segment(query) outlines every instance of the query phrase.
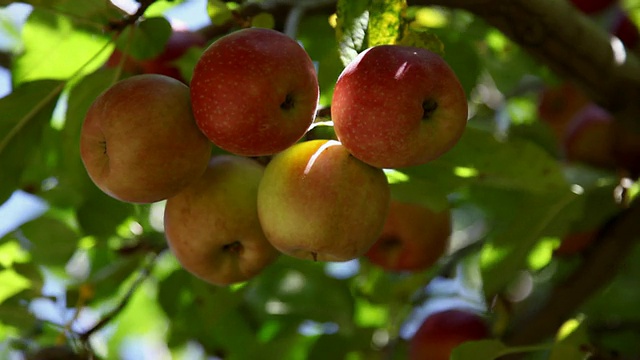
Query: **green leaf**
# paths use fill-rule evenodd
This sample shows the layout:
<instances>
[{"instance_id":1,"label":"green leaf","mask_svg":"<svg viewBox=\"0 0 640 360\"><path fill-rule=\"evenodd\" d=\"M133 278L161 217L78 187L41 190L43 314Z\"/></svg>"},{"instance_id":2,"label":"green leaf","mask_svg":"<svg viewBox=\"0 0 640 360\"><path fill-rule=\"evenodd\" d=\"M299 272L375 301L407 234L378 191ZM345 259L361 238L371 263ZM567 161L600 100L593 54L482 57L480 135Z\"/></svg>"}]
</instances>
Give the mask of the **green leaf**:
<instances>
[{"instance_id":1,"label":"green leaf","mask_svg":"<svg viewBox=\"0 0 640 360\"><path fill-rule=\"evenodd\" d=\"M123 52L130 55L134 58L140 60L153 58L159 55L163 51L172 31L170 23L163 17L147 18L134 26L127 27L118 38L116 41L117 48Z\"/></svg>"},{"instance_id":2,"label":"green leaf","mask_svg":"<svg viewBox=\"0 0 640 360\"><path fill-rule=\"evenodd\" d=\"M449 151L436 160L421 166L402 169L402 172L411 177L416 177L429 180L435 183L439 183L442 188L452 191L461 186L471 184L507 190L515 190L541 194L567 189L568 186L559 163L546 152L534 143L520 139L498 140L491 132L468 126L459 142Z\"/></svg>"},{"instance_id":3,"label":"green leaf","mask_svg":"<svg viewBox=\"0 0 640 360\"><path fill-rule=\"evenodd\" d=\"M504 197L501 202L506 211L510 211L515 215L502 220L504 228L497 228L489 233L487 242L481 252L482 271L485 296L491 296L502 290L519 270L526 268L528 255L542 237L561 233L566 230L572 220L579 216L584 203L581 197L569 191L553 196L537 196L525 195L515 198L511 205Z\"/></svg>"},{"instance_id":4,"label":"green leaf","mask_svg":"<svg viewBox=\"0 0 640 360\"><path fill-rule=\"evenodd\" d=\"M77 74L88 74L102 66L109 56L112 46L108 37L99 29L89 30L74 23L71 17L61 15L57 13L36 9L30 15L24 27L23 32L24 51L16 58L12 72L14 83L20 83L40 79L68 79Z\"/></svg>"},{"instance_id":5,"label":"green leaf","mask_svg":"<svg viewBox=\"0 0 640 360\"><path fill-rule=\"evenodd\" d=\"M369 12L368 8L371 0L339 0L337 4L336 33L340 58L344 66L348 65L360 52L366 49L367 45L367 32L369 17Z\"/></svg>"},{"instance_id":6,"label":"green leaf","mask_svg":"<svg viewBox=\"0 0 640 360\"><path fill-rule=\"evenodd\" d=\"M42 140L43 127L47 126L59 95L62 90L61 83L49 80L43 80L24 84L14 89L12 93L0 100L0 138L0 193L0 203L5 201L19 185L19 180L26 168L24 159L30 157L37 151Z\"/></svg>"},{"instance_id":7,"label":"green leaf","mask_svg":"<svg viewBox=\"0 0 640 360\"><path fill-rule=\"evenodd\" d=\"M80 156L79 144L81 130L85 115L93 101L104 91L116 81L116 70L110 69L102 69L84 77L70 89L68 98L64 126L60 133L61 160L58 167L55 171L55 175L58 181L58 185L54 189L42 195L52 204L63 207L69 206L78 207L88 193L92 194L95 187L88 176Z\"/></svg>"},{"instance_id":8,"label":"green leaf","mask_svg":"<svg viewBox=\"0 0 640 360\"><path fill-rule=\"evenodd\" d=\"M32 297L25 292L21 292L7 299L0 304L0 322L6 325L13 326L24 331L33 327L36 322L36 317L28 310L29 301Z\"/></svg>"},{"instance_id":9,"label":"green leaf","mask_svg":"<svg viewBox=\"0 0 640 360\"><path fill-rule=\"evenodd\" d=\"M31 287L31 284L29 280L17 272L13 269L5 269L0 271L0 283L3 285L0 289L0 303L13 296Z\"/></svg>"},{"instance_id":10,"label":"green leaf","mask_svg":"<svg viewBox=\"0 0 640 360\"><path fill-rule=\"evenodd\" d=\"M437 35L427 30L423 29L413 28L409 24L405 24L402 29L399 38L398 44L404 46L409 46L413 47L424 48L440 55L444 55L444 45Z\"/></svg>"},{"instance_id":11,"label":"green leaf","mask_svg":"<svg viewBox=\"0 0 640 360\"><path fill-rule=\"evenodd\" d=\"M308 319L320 322L332 321L342 325L350 323L354 313L354 304L347 282L329 277L324 272L323 267L319 264L281 257L278 261L265 269L261 275L248 283L246 287L246 300L248 304L261 319L277 318ZM316 306L320 302L324 306Z\"/></svg>"},{"instance_id":12,"label":"green leaf","mask_svg":"<svg viewBox=\"0 0 640 360\"><path fill-rule=\"evenodd\" d=\"M458 346L452 351L451 358L453 360L465 360L469 359L480 360L492 360L497 358L503 354L508 348L498 340L481 340L479 341L471 341L465 342Z\"/></svg>"},{"instance_id":13,"label":"green leaf","mask_svg":"<svg viewBox=\"0 0 640 360\"><path fill-rule=\"evenodd\" d=\"M212 24L216 24L218 25L223 24L232 18L232 11L228 8L226 3L220 0L207 0L207 13L211 20Z\"/></svg>"},{"instance_id":14,"label":"green leaf","mask_svg":"<svg viewBox=\"0 0 640 360\"><path fill-rule=\"evenodd\" d=\"M403 22L403 14L406 9L407 5L405 0L372 0L369 9L369 18L367 30L368 32L368 47L391 44L395 44L402 32Z\"/></svg>"},{"instance_id":15,"label":"green leaf","mask_svg":"<svg viewBox=\"0 0 640 360\"><path fill-rule=\"evenodd\" d=\"M34 262L45 265L56 266L64 266L76 250L79 237L77 233L66 224L56 219L45 217L41 217L25 224L20 228L24 236L29 242L28 249L32 256Z\"/></svg>"}]
</instances>

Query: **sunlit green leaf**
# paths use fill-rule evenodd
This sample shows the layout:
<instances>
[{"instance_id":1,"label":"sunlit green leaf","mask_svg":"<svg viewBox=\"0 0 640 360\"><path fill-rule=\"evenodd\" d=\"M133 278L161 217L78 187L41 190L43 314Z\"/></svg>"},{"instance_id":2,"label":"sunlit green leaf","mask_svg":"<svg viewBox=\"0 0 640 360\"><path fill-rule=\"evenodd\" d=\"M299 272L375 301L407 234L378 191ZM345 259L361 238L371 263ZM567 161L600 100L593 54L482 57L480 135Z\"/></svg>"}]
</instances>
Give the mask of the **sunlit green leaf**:
<instances>
[{"instance_id":1,"label":"sunlit green leaf","mask_svg":"<svg viewBox=\"0 0 640 360\"><path fill-rule=\"evenodd\" d=\"M218 25L222 24L231 19L233 15L231 11L228 7L226 3L220 0L207 0L207 12L212 23Z\"/></svg>"},{"instance_id":2,"label":"sunlit green leaf","mask_svg":"<svg viewBox=\"0 0 640 360\"><path fill-rule=\"evenodd\" d=\"M24 51L16 58L12 72L14 82L19 83L40 79L67 79L74 75L82 73L87 74L99 68L107 59L113 46L109 42L109 38L102 33L101 29L91 31L79 26L70 18L57 13L36 9L30 15L24 27L23 32Z\"/></svg>"},{"instance_id":3,"label":"sunlit green leaf","mask_svg":"<svg viewBox=\"0 0 640 360\"><path fill-rule=\"evenodd\" d=\"M369 18L369 12L368 7L371 0L339 0L337 6L336 34L341 62L346 66L357 56L357 54L367 48L367 42L366 38Z\"/></svg>"},{"instance_id":4,"label":"sunlit green leaf","mask_svg":"<svg viewBox=\"0 0 640 360\"><path fill-rule=\"evenodd\" d=\"M369 18L367 31L368 33L368 46L371 47L380 45L395 44L402 33L403 18L402 16L407 6L405 0L371 0L369 8Z\"/></svg>"}]
</instances>

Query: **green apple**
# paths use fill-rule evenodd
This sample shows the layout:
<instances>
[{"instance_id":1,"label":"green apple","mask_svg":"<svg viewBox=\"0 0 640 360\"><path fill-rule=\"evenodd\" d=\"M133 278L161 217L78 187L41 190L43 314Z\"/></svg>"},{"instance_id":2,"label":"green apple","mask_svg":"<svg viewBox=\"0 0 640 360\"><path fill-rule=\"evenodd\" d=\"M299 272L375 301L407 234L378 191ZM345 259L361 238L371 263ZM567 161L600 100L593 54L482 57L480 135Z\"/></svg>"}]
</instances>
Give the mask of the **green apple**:
<instances>
[{"instance_id":1,"label":"green apple","mask_svg":"<svg viewBox=\"0 0 640 360\"><path fill-rule=\"evenodd\" d=\"M203 176L191 185L175 196L167 200L164 216L165 235L171 250L184 268L196 276L212 284L225 285L249 280L277 258L279 253L271 246L265 237L258 219L257 208L257 194L259 183L264 171L264 167L252 159L231 155L220 155L213 158Z\"/></svg>"},{"instance_id":2,"label":"green apple","mask_svg":"<svg viewBox=\"0 0 640 360\"><path fill-rule=\"evenodd\" d=\"M421 271L430 267L444 254L447 249L452 230L451 223L451 213L449 209L437 212L420 205L392 200L382 233L378 239L365 255L371 262L389 271Z\"/></svg>"},{"instance_id":3,"label":"green apple","mask_svg":"<svg viewBox=\"0 0 640 360\"><path fill-rule=\"evenodd\" d=\"M109 195L122 201L137 203L149 203L167 199L201 176L205 170L210 157L212 145L197 127L191 111L189 88L178 80L162 75L147 74L134 76L117 82L97 97L88 110L81 130L80 147L81 158L90 177L99 188Z\"/></svg>"},{"instance_id":4,"label":"green apple","mask_svg":"<svg viewBox=\"0 0 640 360\"><path fill-rule=\"evenodd\" d=\"M258 210L259 218L268 240L280 251L294 257L324 261L347 261L363 255L380 235L389 208L390 190L384 172L380 169L370 166L350 155L344 146L335 140L313 140L296 144L275 156L267 166L258 191Z\"/></svg>"},{"instance_id":5,"label":"green apple","mask_svg":"<svg viewBox=\"0 0 640 360\"><path fill-rule=\"evenodd\" d=\"M307 53L296 41L277 31L268 29L249 28L237 31L220 38L205 50L195 67L190 87L194 114L198 125L211 141L221 148L237 155L252 156L270 155L282 151L296 142L304 135L314 119L319 96L318 81L313 63Z\"/></svg>"},{"instance_id":6,"label":"green apple","mask_svg":"<svg viewBox=\"0 0 640 360\"><path fill-rule=\"evenodd\" d=\"M373 166L384 168L396 168L423 164L438 157L455 145L460 138L467 124L468 108L465 94L455 73L440 56L426 49L395 45L381 45L364 50L344 69L337 81L332 100L331 113L338 138L355 157Z\"/></svg>"},{"instance_id":7,"label":"green apple","mask_svg":"<svg viewBox=\"0 0 640 360\"><path fill-rule=\"evenodd\" d=\"M480 340L490 337L490 330L486 321L483 317L470 310L453 308L433 313L426 317L410 341L409 348L409 360L449 360L453 349L459 345L467 341Z\"/></svg>"}]
</instances>

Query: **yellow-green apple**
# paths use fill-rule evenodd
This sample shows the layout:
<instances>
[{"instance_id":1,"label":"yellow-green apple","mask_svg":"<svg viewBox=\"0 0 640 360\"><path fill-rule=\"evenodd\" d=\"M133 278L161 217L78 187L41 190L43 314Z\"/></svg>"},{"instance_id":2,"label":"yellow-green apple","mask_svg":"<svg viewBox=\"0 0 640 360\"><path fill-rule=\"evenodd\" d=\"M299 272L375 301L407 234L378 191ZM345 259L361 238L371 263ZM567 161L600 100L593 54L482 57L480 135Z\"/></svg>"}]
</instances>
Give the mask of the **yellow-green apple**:
<instances>
[{"instance_id":1,"label":"yellow-green apple","mask_svg":"<svg viewBox=\"0 0 640 360\"><path fill-rule=\"evenodd\" d=\"M616 161L614 157L614 141L615 137L614 120L613 116L604 109L595 104L590 103L575 114L568 125L565 133L565 137L563 143L563 149L567 160L585 163L600 167L614 167Z\"/></svg>"},{"instance_id":2,"label":"yellow-green apple","mask_svg":"<svg viewBox=\"0 0 640 360\"><path fill-rule=\"evenodd\" d=\"M387 270L394 271L420 271L431 267L446 251L451 233L451 214L448 208L439 212L435 212L426 207L416 204L391 200L389 212L384 225L382 233L378 239L365 255L371 262Z\"/></svg>"},{"instance_id":3,"label":"yellow-green apple","mask_svg":"<svg viewBox=\"0 0 640 360\"><path fill-rule=\"evenodd\" d=\"M186 29L174 27L162 53L153 59L138 60L121 52L117 48L111 55L106 64L107 67L117 67L122 63L123 69L128 72L134 74L160 74L172 77L183 82L186 82L175 62L186 53L190 48L197 47L204 47L206 44L206 38L199 33Z\"/></svg>"},{"instance_id":4,"label":"yellow-green apple","mask_svg":"<svg viewBox=\"0 0 640 360\"><path fill-rule=\"evenodd\" d=\"M203 176L177 195L167 200L164 217L165 234L170 248L182 266L196 276L212 284L225 285L249 280L258 274L267 266L276 259L279 253L271 246L265 237L258 219L257 208L257 194L259 183L264 171L264 167L252 159L231 155L214 156Z\"/></svg>"},{"instance_id":5,"label":"yellow-green apple","mask_svg":"<svg viewBox=\"0 0 640 360\"><path fill-rule=\"evenodd\" d=\"M440 56L426 49L394 45L381 45L364 50L344 69L337 81L332 100L331 113L337 137L355 157L371 165L382 168L396 168L423 164L438 157L455 145L461 136L467 124L468 108L465 94L455 73Z\"/></svg>"},{"instance_id":6,"label":"yellow-green apple","mask_svg":"<svg viewBox=\"0 0 640 360\"><path fill-rule=\"evenodd\" d=\"M486 321L482 316L471 310L453 308L433 313L427 316L414 335L411 339L409 345L409 360L449 360L453 349L464 342L485 339L491 336L490 330Z\"/></svg>"},{"instance_id":7,"label":"yellow-green apple","mask_svg":"<svg viewBox=\"0 0 640 360\"><path fill-rule=\"evenodd\" d=\"M363 255L380 235L389 208L390 190L384 172L353 157L340 142L333 140L312 140L296 144L275 156L267 166L258 191L258 210L259 218L268 240L280 251L294 257L324 261L347 261Z\"/></svg>"},{"instance_id":8,"label":"yellow-green apple","mask_svg":"<svg viewBox=\"0 0 640 360\"><path fill-rule=\"evenodd\" d=\"M205 170L210 157L212 145L197 127L191 111L189 88L179 81L163 75L147 74L131 77L117 82L97 97L88 110L82 127L80 139L80 151L83 163L90 177L99 188L109 195L122 201L137 203L149 203L167 199L201 176Z\"/></svg>"},{"instance_id":9,"label":"yellow-green apple","mask_svg":"<svg viewBox=\"0 0 640 360\"><path fill-rule=\"evenodd\" d=\"M211 141L221 148L235 154L247 156L257 156L270 155L284 150L299 140L307 130L314 119L319 96L318 81L313 63L307 53L296 41L277 31L268 29L249 28L237 31L222 37L209 46L196 64L190 86L194 114L198 125Z\"/></svg>"}]
</instances>

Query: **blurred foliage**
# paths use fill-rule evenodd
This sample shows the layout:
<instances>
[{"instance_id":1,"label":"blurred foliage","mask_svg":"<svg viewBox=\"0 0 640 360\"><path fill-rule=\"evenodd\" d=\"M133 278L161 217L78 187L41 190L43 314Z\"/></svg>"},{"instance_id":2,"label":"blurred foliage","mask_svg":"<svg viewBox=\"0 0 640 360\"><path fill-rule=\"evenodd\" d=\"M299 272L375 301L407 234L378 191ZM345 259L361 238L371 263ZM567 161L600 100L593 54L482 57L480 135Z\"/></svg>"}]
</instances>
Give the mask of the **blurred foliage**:
<instances>
[{"instance_id":1,"label":"blurred foliage","mask_svg":"<svg viewBox=\"0 0 640 360\"><path fill-rule=\"evenodd\" d=\"M437 209L454 208L454 234L450 253L431 269L415 274L386 272L363 259L341 264L307 262L284 256L251 281L226 288L210 286L183 270L166 247L162 230L162 204L132 205L116 201L99 191L89 179L79 158L78 140L84 114L95 97L123 76L121 70L103 66L114 48L124 49L138 59L151 59L162 51L172 29L162 13L182 2L161 0L149 8L146 17L121 31L108 31L108 24L126 19L124 13L103 0L20 1L34 6L19 33L0 18L0 30L22 42L11 67L12 92L0 100L0 204L16 193L45 202L48 210L9 229L0 239L0 359L45 347L67 345L81 353L89 343L97 358L156 359L405 359L412 330L426 316L432 304L470 302L489 313L498 337L521 299L502 307L490 303L529 278L533 285L518 296L535 300L580 260L580 255L567 259L552 256L553 249L568 232L599 226L619 210L612 196L619 183L615 171L565 163L549 131L536 115L538 94L543 83L556 80L553 74L499 32L467 12L440 7L409 6L404 0L338 0L334 12L310 11L299 19L295 35L317 65L322 107L330 107L334 84L343 68L362 50L377 44L409 44L440 52L457 74L469 99L471 121L461 141L448 153L426 165L387 172L394 198ZM456 350L455 359L488 359L509 353L531 353L532 358L583 359L585 342L628 358L639 358L640 249L635 250L612 283L580 309L569 333L533 348L509 348L497 340L467 343ZM209 2L201 11L209 14L214 26L228 26L227 32L243 25L236 18L245 6L276 2ZM192 49L176 62L187 79L202 49ZM272 27L277 24L266 6L254 22ZM638 20L640 2L627 0L623 4ZM88 331L105 318L109 324L90 334L91 342L83 344ZM319 128L311 135L330 138L334 133ZM434 278L448 285L433 291ZM0 0L0 7L14 2Z\"/></svg>"}]
</instances>

